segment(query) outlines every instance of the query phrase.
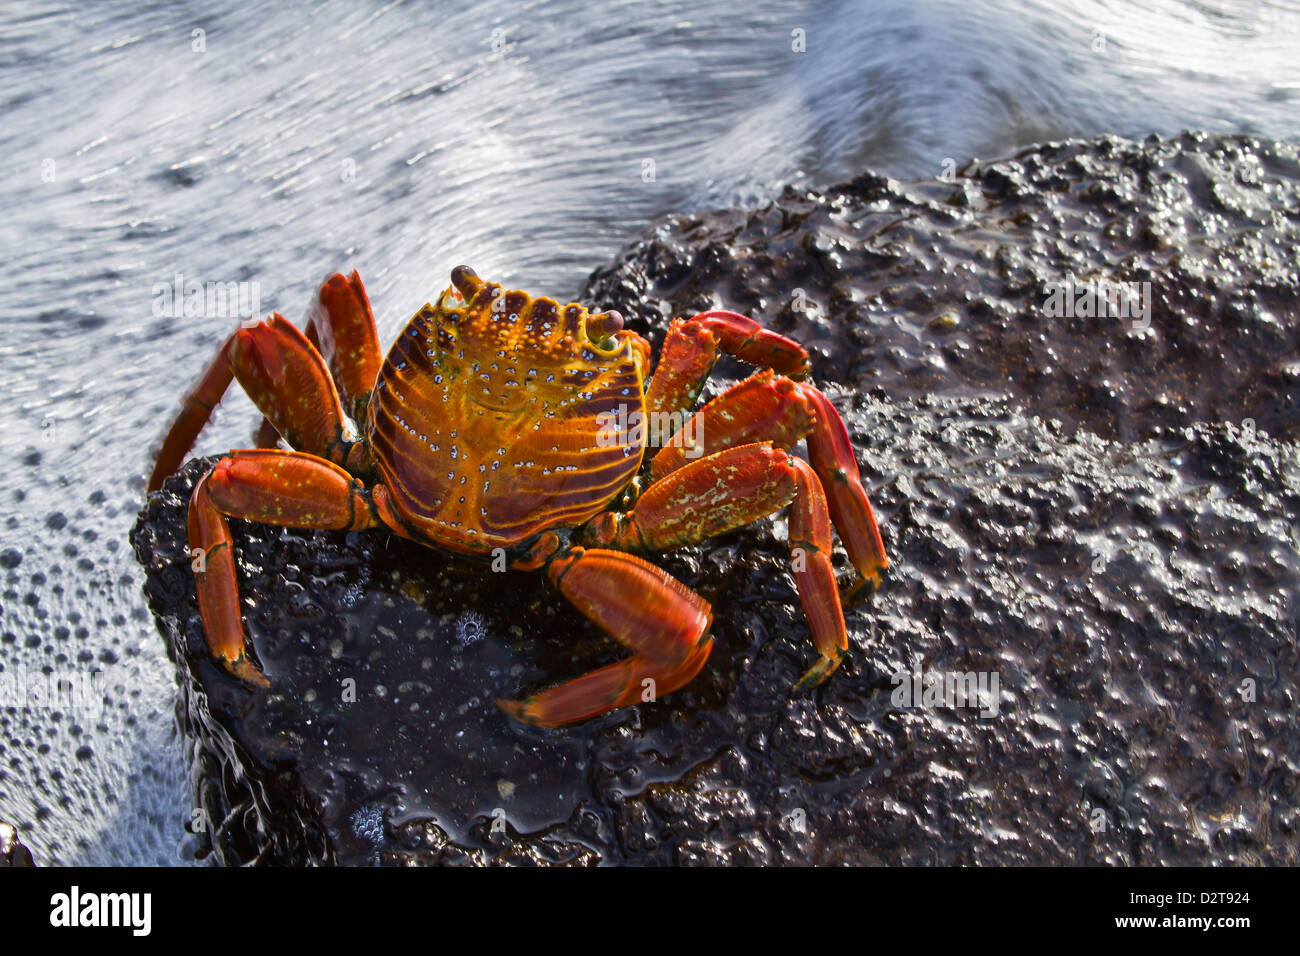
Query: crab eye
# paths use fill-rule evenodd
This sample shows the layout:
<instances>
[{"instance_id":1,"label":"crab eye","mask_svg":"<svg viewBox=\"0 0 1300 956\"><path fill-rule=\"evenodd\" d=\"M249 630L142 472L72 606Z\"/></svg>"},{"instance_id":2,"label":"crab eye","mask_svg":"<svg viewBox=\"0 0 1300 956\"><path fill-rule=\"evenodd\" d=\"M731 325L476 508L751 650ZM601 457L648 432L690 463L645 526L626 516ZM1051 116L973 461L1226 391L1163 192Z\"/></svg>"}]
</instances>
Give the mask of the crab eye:
<instances>
[{"instance_id":1,"label":"crab eye","mask_svg":"<svg viewBox=\"0 0 1300 956\"><path fill-rule=\"evenodd\" d=\"M468 299L472 297L484 283L470 267L461 265L452 269L451 280L454 286Z\"/></svg>"},{"instance_id":2,"label":"crab eye","mask_svg":"<svg viewBox=\"0 0 1300 956\"><path fill-rule=\"evenodd\" d=\"M594 314L588 317L586 329L588 337L592 342L597 342L613 336L623 329L624 320L620 312L610 310L606 312Z\"/></svg>"}]
</instances>

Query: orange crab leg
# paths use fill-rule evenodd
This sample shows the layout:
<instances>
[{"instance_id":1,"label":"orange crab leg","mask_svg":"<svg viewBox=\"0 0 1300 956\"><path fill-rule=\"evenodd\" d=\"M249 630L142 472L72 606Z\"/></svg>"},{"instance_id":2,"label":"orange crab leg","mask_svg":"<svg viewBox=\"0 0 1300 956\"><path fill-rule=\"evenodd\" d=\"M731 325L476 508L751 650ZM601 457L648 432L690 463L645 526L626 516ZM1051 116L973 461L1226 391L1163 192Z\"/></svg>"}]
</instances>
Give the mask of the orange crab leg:
<instances>
[{"instance_id":1,"label":"orange crab leg","mask_svg":"<svg viewBox=\"0 0 1300 956\"><path fill-rule=\"evenodd\" d=\"M231 363L239 382L265 416L292 447L341 464L347 452L343 429L343 412L335 386L321 356L300 331L277 313L269 321L241 327L234 335L231 351Z\"/></svg>"},{"instance_id":2,"label":"orange crab leg","mask_svg":"<svg viewBox=\"0 0 1300 956\"><path fill-rule=\"evenodd\" d=\"M657 481L692 461L728 448L764 441L783 449L791 448L804 438L812 428L813 417L796 383L783 376L775 376L771 370L763 370L733 386L696 413L677 434L672 442L653 458L650 476Z\"/></svg>"},{"instance_id":3,"label":"orange crab leg","mask_svg":"<svg viewBox=\"0 0 1300 956\"><path fill-rule=\"evenodd\" d=\"M788 519L788 535L796 584L814 642L820 655L818 661L797 681L796 690L821 683L840 665L843 651L847 649L847 632L836 579L830 558L832 551L831 522L821 482L811 466L801 459L791 456L790 463L796 472L797 491Z\"/></svg>"},{"instance_id":4,"label":"orange crab leg","mask_svg":"<svg viewBox=\"0 0 1300 956\"><path fill-rule=\"evenodd\" d=\"M272 422L268 419L263 417L253 436L253 443L256 448L278 449L281 436Z\"/></svg>"},{"instance_id":5,"label":"orange crab leg","mask_svg":"<svg viewBox=\"0 0 1300 956\"><path fill-rule=\"evenodd\" d=\"M367 403L382 365L382 355L372 311L366 292L357 272L353 271L348 278L336 273L323 283L308 318L307 336L326 362L342 400L354 422L363 422Z\"/></svg>"},{"instance_id":6,"label":"orange crab leg","mask_svg":"<svg viewBox=\"0 0 1300 956\"><path fill-rule=\"evenodd\" d=\"M717 337L698 323L674 319L666 335L654 374L646 393L646 409L651 414L680 414L693 408L706 380L717 360Z\"/></svg>"},{"instance_id":7,"label":"orange crab leg","mask_svg":"<svg viewBox=\"0 0 1300 956\"><path fill-rule=\"evenodd\" d=\"M849 591L850 597L865 585L875 586L882 571L888 567L888 560L873 511L861 482L860 472L843 420L831 402L819 389L800 382L798 387L813 409L816 420L813 429L807 437L809 459L825 491L831 517L853 565L861 576L860 584Z\"/></svg>"},{"instance_id":8,"label":"orange crab leg","mask_svg":"<svg viewBox=\"0 0 1300 956\"><path fill-rule=\"evenodd\" d=\"M149 490L154 490L179 466L233 378L237 379L274 428L293 446L340 463L345 460L349 448L344 440L342 408L332 380L320 355L301 332L277 314L268 321L241 325L226 341L218 355L184 405L181 413L167 434L149 482ZM271 444L263 430L259 429L258 443Z\"/></svg>"},{"instance_id":9,"label":"orange crab leg","mask_svg":"<svg viewBox=\"0 0 1300 956\"><path fill-rule=\"evenodd\" d=\"M195 487L189 504L188 533L194 564L200 611L210 648L233 675L264 685L268 682L247 655L241 620L235 562L227 517L232 517L301 528L356 529L375 526L381 518L364 486L338 465L304 453L262 449L231 451Z\"/></svg>"},{"instance_id":10,"label":"orange crab leg","mask_svg":"<svg viewBox=\"0 0 1300 956\"><path fill-rule=\"evenodd\" d=\"M730 449L681 467L650 487L638 500L631 513L621 518L611 515L595 527L597 539L614 547L665 550L693 543L760 519L790 504L789 531L792 571L819 658L796 685L799 689L819 683L835 671L847 646L847 630L830 556L832 552L831 521L820 479L808 463L764 442Z\"/></svg>"},{"instance_id":11,"label":"orange crab leg","mask_svg":"<svg viewBox=\"0 0 1300 956\"><path fill-rule=\"evenodd\" d=\"M583 614L634 652L632 656L520 701L497 700L498 706L517 719L542 726L554 726L581 720L613 709L660 697L681 687L699 672L709 655L713 641L707 635L712 618L710 605L666 572L637 557L614 551L576 548L548 566L548 576Z\"/></svg>"},{"instance_id":12,"label":"orange crab leg","mask_svg":"<svg viewBox=\"0 0 1300 956\"><path fill-rule=\"evenodd\" d=\"M808 352L797 343L765 328L752 319L734 312L716 310L699 314L687 321L677 319L671 323L662 348L660 358L646 395L646 406L649 413L681 414L692 409L720 353L726 353L748 363L772 369L796 379L806 378L809 368Z\"/></svg>"},{"instance_id":13,"label":"orange crab leg","mask_svg":"<svg viewBox=\"0 0 1300 956\"><path fill-rule=\"evenodd\" d=\"M306 339L321 356L329 369L343 405L354 422L364 422L367 404L382 363L377 331L368 298L358 273L354 270L348 279L337 273L325 280L309 313L305 334ZM256 447L277 448L280 435L274 424L264 416L254 435Z\"/></svg>"},{"instance_id":14,"label":"orange crab leg","mask_svg":"<svg viewBox=\"0 0 1300 956\"><path fill-rule=\"evenodd\" d=\"M655 483L641 495L630 513L624 516L609 515L594 531L600 543L631 550L670 550L747 525L788 505L796 492L796 482L789 455L765 442L728 449L691 463Z\"/></svg>"},{"instance_id":15,"label":"orange crab leg","mask_svg":"<svg viewBox=\"0 0 1300 956\"><path fill-rule=\"evenodd\" d=\"M814 386L763 371L735 385L701 409L652 460L650 475L655 481L669 475L701 454L710 454L727 447L765 440L780 448L790 448L802 438L807 437L810 461L823 486L832 519L860 579L847 593L852 596L867 586L874 586L888 563L879 531L842 418L827 397Z\"/></svg>"},{"instance_id":16,"label":"orange crab leg","mask_svg":"<svg viewBox=\"0 0 1300 956\"><path fill-rule=\"evenodd\" d=\"M714 334L722 351L750 364L770 368L796 379L805 378L809 371L809 359L807 351L793 340L765 328L749 317L730 311L716 310L698 314L692 319Z\"/></svg>"},{"instance_id":17,"label":"orange crab leg","mask_svg":"<svg viewBox=\"0 0 1300 956\"><path fill-rule=\"evenodd\" d=\"M273 422L264 415L254 432L253 439L255 447L262 448L278 448L282 437ZM320 338L314 323L309 323L304 334L311 346L319 352L320 348Z\"/></svg>"},{"instance_id":18,"label":"orange crab leg","mask_svg":"<svg viewBox=\"0 0 1300 956\"><path fill-rule=\"evenodd\" d=\"M199 434L210 418L213 409L223 396L234 376L229 357L233 334L223 345L199 381L182 403L182 408L165 437L146 488L152 492L161 487L163 480L177 470Z\"/></svg>"}]
</instances>

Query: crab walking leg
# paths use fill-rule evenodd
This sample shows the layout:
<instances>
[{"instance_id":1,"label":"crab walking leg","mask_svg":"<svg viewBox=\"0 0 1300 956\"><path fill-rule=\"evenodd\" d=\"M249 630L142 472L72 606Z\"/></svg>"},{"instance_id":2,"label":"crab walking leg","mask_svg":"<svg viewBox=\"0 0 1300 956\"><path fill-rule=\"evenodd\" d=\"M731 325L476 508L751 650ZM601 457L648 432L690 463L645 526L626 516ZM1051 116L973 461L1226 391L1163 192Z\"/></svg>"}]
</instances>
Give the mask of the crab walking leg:
<instances>
[{"instance_id":1,"label":"crab walking leg","mask_svg":"<svg viewBox=\"0 0 1300 956\"><path fill-rule=\"evenodd\" d=\"M674 319L667 332L653 376L646 393L646 409L651 416L680 415L691 411L718 357L716 336L698 323Z\"/></svg>"},{"instance_id":2,"label":"crab walking leg","mask_svg":"<svg viewBox=\"0 0 1300 956\"><path fill-rule=\"evenodd\" d=\"M607 516L595 529L601 543L637 550L666 550L690 544L760 519L790 504L789 535L792 571L819 658L798 683L799 689L819 683L836 670L847 645L846 625L831 559L832 545L830 516L820 480L810 464L764 442L730 449L682 467L654 484L640 497L629 516Z\"/></svg>"},{"instance_id":3,"label":"crab walking leg","mask_svg":"<svg viewBox=\"0 0 1300 956\"><path fill-rule=\"evenodd\" d=\"M850 598L867 585L874 587L882 571L888 567L888 560L874 514L862 484L859 469L843 420L829 399L818 389L806 383L799 383L799 388L816 415L814 427L807 437L809 459L825 492L831 518L852 563L862 578L849 592Z\"/></svg>"},{"instance_id":4,"label":"crab walking leg","mask_svg":"<svg viewBox=\"0 0 1300 956\"><path fill-rule=\"evenodd\" d=\"M280 432L269 418L263 416L253 435L254 446L258 448L278 448L281 437ZM305 331L304 336L312 347L319 353L320 349L320 340L315 324L309 323Z\"/></svg>"},{"instance_id":5,"label":"crab walking leg","mask_svg":"<svg viewBox=\"0 0 1300 956\"><path fill-rule=\"evenodd\" d=\"M697 314L691 321L697 322L715 335L720 350L750 364L769 368L796 379L805 378L809 371L809 357L807 351L796 342L764 327L754 320L734 312L718 310Z\"/></svg>"},{"instance_id":6,"label":"crab walking leg","mask_svg":"<svg viewBox=\"0 0 1300 956\"><path fill-rule=\"evenodd\" d=\"M264 415L254 432L253 439L256 448L278 448L281 436L274 423ZM309 323L304 334L309 343L316 351L320 353L320 341L318 332L314 324Z\"/></svg>"},{"instance_id":7,"label":"crab walking leg","mask_svg":"<svg viewBox=\"0 0 1300 956\"><path fill-rule=\"evenodd\" d=\"M342 404L354 422L363 422L371 392L383 361L371 307L358 273L354 270L349 278L335 273L323 283L308 314L305 337L326 363ZM269 418L264 417L254 435L254 444L258 447L275 448L281 435Z\"/></svg>"},{"instance_id":8,"label":"crab walking leg","mask_svg":"<svg viewBox=\"0 0 1300 956\"><path fill-rule=\"evenodd\" d=\"M213 409L223 396L233 378L229 355L233 334L223 345L214 359L182 404L182 409L166 434L147 485L148 491L158 490L165 478L175 472L182 462L199 434L210 418Z\"/></svg>"},{"instance_id":9,"label":"crab walking leg","mask_svg":"<svg viewBox=\"0 0 1300 956\"><path fill-rule=\"evenodd\" d=\"M343 430L343 414L337 391L321 356L300 331L278 314L268 321L241 327L232 338L231 363L237 380L266 417L291 446L305 452L340 464L347 453Z\"/></svg>"},{"instance_id":10,"label":"crab walking leg","mask_svg":"<svg viewBox=\"0 0 1300 956\"><path fill-rule=\"evenodd\" d=\"M798 343L764 328L753 320L737 313L725 311L711 311L700 314L689 320L674 320L669 327L654 374L646 394L646 408L651 416L677 416L691 412L720 353L730 354L748 363L769 368L797 379L806 377L808 370L808 353Z\"/></svg>"},{"instance_id":11,"label":"crab walking leg","mask_svg":"<svg viewBox=\"0 0 1300 956\"><path fill-rule=\"evenodd\" d=\"M766 440L779 448L790 448L806 436L811 462L822 484L832 520L861 579L848 593L859 593L865 585L874 585L888 561L843 420L827 397L813 386L775 375L770 370L757 373L723 393L699 411L652 460L650 475L655 481L667 476L702 454L707 455L732 445Z\"/></svg>"},{"instance_id":12,"label":"crab walking leg","mask_svg":"<svg viewBox=\"0 0 1300 956\"><path fill-rule=\"evenodd\" d=\"M383 359L370 303L358 273L354 270L348 278L336 273L323 282L308 317L307 337L317 349L328 367L346 410L355 422L363 421L367 404L382 364Z\"/></svg>"},{"instance_id":13,"label":"crab walking leg","mask_svg":"<svg viewBox=\"0 0 1300 956\"><path fill-rule=\"evenodd\" d=\"M253 440L254 446L258 448L274 449L279 447L280 435L274 424L268 419L263 417L259 425L254 431Z\"/></svg>"},{"instance_id":14,"label":"crab walking leg","mask_svg":"<svg viewBox=\"0 0 1300 956\"><path fill-rule=\"evenodd\" d=\"M181 463L231 381L235 377L261 411L291 446L342 463L348 451L343 432L343 413L335 387L320 355L301 332L277 314L267 322L247 323L230 336L196 388L186 400L181 413L166 436L149 483L149 490L155 490ZM259 444L267 437L259 428Z\"/></svg>"},{"instance_id":15,"label":"crab walking leg","mask_svg":"<svg viewBox=\"0 0 1300 956\"><path fill-rule=\"evenodd\" d=\"M797 384L783 376L776 376L772 370L763 370L733 386L699 410L652 460L650 477L657 481L694 460L729 448L765 441L778 448L789 449L803 439L813 427L813 417Z\"/></svg>"},{"instance_id":16,"label":"crab walking leg","mask_svg":"<svg viewBox=\"0 0 1300 956\"><path fill-rule=\"evenodd\" d=\"M260 449L231 451L195 486L188 508L188 537L194 564L200 613L211 651L233 675L264 685L268 682L248 658L242 626L234 556L227 518L232 517L299 528L356 529L377 525L380 516L364 486L339 466L305 453Z\"/></svg>"},{"instance_id":17,"label":"crab walking leg","mask_svg":"<svg viewBox=\"0 0 1300 956\"><path fill-rule=\"evenodd\" d=\"M670 550L741 527L767 516L789 504L796 491L796 473L790 464L790 456L766 442L728 449L686 465L650 486L639 498L630 513L621 516L611 512L601 517L591 532L598 544L629 550Z\"/></svg>"},{"instance_id":18,"label":"crab walking leg","mask_svg":"<svg viewBox=\"0 0 1300 956\"><path fill-rule=\"evenodd\" d=\"M666 572L637 557L614 551L576 548L548 566L548 575L561 591L584 615L634 652L632 656L520 701L497 700L498 706L517 719L542 726L555 726L588 718L607 711L669 694L694 678L709 656L712 644L708 631L712 618L710 604Z\"/></svg>"},{"instance_id":19,"label":"crab walking leg","mask_svg":"<svg viewBox=\"0 0 1300 956\"><path fill-rule=\"evenodd\" d=\"M821 683L838 668L847 645L847 632L836 579L830 557L832 551L831 522L821 482L811 466L802 459L791 457L790 464L795 469L797 490L789 515L788 536L796 586L820 657L795 685L798 690Z\"/></svg>"}]
</instances>

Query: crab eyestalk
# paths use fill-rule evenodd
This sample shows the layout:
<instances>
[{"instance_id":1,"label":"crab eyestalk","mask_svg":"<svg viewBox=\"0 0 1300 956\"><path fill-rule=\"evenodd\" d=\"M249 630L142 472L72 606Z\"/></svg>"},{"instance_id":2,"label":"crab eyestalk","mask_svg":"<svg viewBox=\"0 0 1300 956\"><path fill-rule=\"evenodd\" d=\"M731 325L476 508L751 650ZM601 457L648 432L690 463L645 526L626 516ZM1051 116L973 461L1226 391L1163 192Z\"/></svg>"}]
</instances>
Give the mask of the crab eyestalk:
<instances>
[{"instance_id":1,"label":"crab eyestalk","mask_svg":"<svg viewBox=\"0 0 1300 956\"><path fill-rule=\"evenodd\" d=\"M614 336L624 328L624 320L622 314L614 310L589 315L587 322L587 333L589 338L597 340Z\"/></svg>"},{"instance_id":2,"label":"crab eyestalk","mask_svg":"<svg viewBox=\"0 0 1300 956\"><path fill-rule=\"evenodd\" d=\"M471 301L475 295L485 284L473 269L465 265L461 265L454 268L451 273L451 281L466 302Z\"/></svg>"}]
</instances>

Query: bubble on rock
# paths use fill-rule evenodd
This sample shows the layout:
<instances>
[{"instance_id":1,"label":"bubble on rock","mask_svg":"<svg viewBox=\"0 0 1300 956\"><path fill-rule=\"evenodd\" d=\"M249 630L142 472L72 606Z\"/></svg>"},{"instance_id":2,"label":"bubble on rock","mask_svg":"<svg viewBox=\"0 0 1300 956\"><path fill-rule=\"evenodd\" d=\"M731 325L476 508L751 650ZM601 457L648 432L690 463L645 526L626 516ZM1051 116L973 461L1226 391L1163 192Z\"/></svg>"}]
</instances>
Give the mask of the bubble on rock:
<instances>
[{"instance_id":1,"label":"bubble on rock","mask_svg":"<svg viewBox=\"0 0 1300 956\"><path fill-rule=\"evenodd\" d=\"M472 610L465 610L457 620L455 627L455 636L457 643L463 647L468 646L480 640L487 633L487 624L481 614Z\"/></svg>"},{"instance_id":2,"label":"bubble on rock","mask_svg":"<svg viewBox=\"0 0 1300 956\"><path fill-rule=\"evenodd\" d=\"M354 833L358 836L377 846L383 842L384 836L384 822L382 808L373 805L360 808L352 815L351 822Z\"/></svg>"}]
</instances>

